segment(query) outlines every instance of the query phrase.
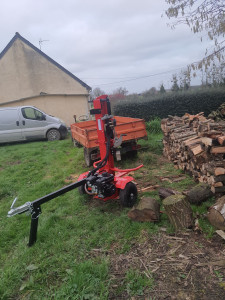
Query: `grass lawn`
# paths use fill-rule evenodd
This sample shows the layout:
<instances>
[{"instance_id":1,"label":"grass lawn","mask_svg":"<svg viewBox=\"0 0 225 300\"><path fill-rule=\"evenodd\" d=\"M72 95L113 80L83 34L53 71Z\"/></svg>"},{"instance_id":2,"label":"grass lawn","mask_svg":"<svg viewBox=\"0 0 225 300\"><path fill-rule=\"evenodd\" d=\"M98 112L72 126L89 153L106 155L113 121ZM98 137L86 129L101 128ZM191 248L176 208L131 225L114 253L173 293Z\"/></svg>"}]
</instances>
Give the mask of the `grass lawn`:
<instances>
[{"instance_id":1,"label":"grass lawn","mask_svg":"<svg viewBox=\"0 0 225 300\"><path fill-rule=\"evenodd\" d=\"M78 190L74 190L47 203L42 206L42 213L39 219L38 238L37 243L31 248L27 247L30 223L30 218L24 214L7 219L7 213L14 198L18 197L17 205L34 200L46 194L56 190L76 180L79 175L89 169L85 167L82 148L74 148L70 138L62 141L48 142L44 141L38 142L2 145L0 149L0 249L0 299L118 299L123 296L127 298L138 296L148 295L157 283L153 273L142 272L140 266L132 264L126 266L125 272L118 281L115 274L111 272L113 262L111 255L113 249L114 259L130 252L134 245L142 245L163 230L169 233L173 231L164 213L159 224L133 222L127 216L128 209L121 207L119 201L100 202L79 194ZM121 168L128 168L138 166L142 161L146 166L133 174L138 184L161 184L160 177L165 176L178 176L182 173L176 169L161 156L162 148L160 141L162 134L151 134L148 141L142 141L142 146L149 148L139 152L137 158L130 158L116 164ZM182 191L195 183L188 175L185 180L175 183L163 182L163 186L170 186ZM212 236L214 230L205 219L200 217L200 223L205 233ZM210 202L203 207L193 207L194 213L204 214ZM156 191L139 193L139 198L145 194L154 197L159 201Z\"/></svg>"}]
</instances>

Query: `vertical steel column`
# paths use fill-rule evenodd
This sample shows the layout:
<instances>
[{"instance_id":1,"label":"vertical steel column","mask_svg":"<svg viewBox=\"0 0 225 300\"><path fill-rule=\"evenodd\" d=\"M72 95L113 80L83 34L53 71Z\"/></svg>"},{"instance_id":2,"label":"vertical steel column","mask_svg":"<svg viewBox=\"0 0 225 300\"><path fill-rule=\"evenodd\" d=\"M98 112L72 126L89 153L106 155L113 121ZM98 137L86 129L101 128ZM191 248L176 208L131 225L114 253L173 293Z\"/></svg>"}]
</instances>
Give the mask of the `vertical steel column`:
<instances>
[{"instance_id":1,"label":"vertical steel column","mask_svg":"<svg viewBox=\"0 0 225 300\"><path fill-rule=\"evenodd\" d=\"M37 235L38 223L39 216L41 213L41 209L42 208L38 207L33 212L31 215L31 220L30 233L28 246L30 247L35 243L37 239Z\"/></svg>"}]
</instances>

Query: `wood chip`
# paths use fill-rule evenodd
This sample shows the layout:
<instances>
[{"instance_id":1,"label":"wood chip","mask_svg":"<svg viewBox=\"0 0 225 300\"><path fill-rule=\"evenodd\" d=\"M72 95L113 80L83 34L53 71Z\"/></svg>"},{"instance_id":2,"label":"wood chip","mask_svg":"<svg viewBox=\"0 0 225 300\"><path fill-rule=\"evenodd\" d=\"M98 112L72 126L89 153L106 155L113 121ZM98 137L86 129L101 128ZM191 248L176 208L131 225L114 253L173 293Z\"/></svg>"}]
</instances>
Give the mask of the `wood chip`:
<instances>
[{"instance_id":1,"label":"wood chip","mask_svg":"<svg viewBox=\"0 0 225 300\"><path fill-rule=\"evenodd\" d=\"M220 236L225 240L225 232L222 230L216 230L216 233Z\"/></svg>"}]
</instances>

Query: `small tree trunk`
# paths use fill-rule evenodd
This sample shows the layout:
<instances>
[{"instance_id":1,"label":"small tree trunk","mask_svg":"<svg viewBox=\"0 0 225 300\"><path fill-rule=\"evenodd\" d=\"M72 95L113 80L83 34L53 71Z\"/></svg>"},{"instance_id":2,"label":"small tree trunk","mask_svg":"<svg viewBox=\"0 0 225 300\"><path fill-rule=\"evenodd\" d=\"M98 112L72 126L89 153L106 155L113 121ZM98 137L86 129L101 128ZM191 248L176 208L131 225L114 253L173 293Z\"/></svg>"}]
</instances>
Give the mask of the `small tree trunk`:
<instances>
[{"instance_id":1,"label":"small tree trunk","mask_svg":"<svg viewBox=\"0 0 225 300\"><path fill-rule=\"evenodd\" d=\"M207 216L209 221L212 225L218 229L225 230L225 196L224 196L220 198L219 198L214 205L209 208L208 214Z\"/></svg>"},{"instance_id":2,"label":"small tree trunk","mask_svg":"<svg viewBox=\"0 0 225 300\"><path fill-rule=\"evenodd\" d=\"M194 187L186 193L188 200L191 204L199 204L204 201L208 200L209 198L213 196L213 194L209 185L205 183L200 183Z\"/></svg>"},{"instance_id":3,"label":"small tree trunk","mask_svg":"<svg viewBox=\"0 0 225 300\"><path fill-rule=\"evenodd\" d=\"M128 217L135 221L152 222L154 222L159 221L160 215L160 206L158 202L154 199L150 197L145 197L141 199L137 206L132 208L128 213Z\"/></svg>"},{"instance_id":4,"label":"small tree trunk","mask_svg":"<svg viewBox=\"0 0 225 300\"><path fill-rule=\"evenodd\" d=\"M189 228L193 227L193 216L190 204L187 199L186 196L182 195L173 195L168 197L163 200L163 204L166 212L171 223L174 227L176 231L181 230L179 229Z\"/></svg>"}]
</instances>

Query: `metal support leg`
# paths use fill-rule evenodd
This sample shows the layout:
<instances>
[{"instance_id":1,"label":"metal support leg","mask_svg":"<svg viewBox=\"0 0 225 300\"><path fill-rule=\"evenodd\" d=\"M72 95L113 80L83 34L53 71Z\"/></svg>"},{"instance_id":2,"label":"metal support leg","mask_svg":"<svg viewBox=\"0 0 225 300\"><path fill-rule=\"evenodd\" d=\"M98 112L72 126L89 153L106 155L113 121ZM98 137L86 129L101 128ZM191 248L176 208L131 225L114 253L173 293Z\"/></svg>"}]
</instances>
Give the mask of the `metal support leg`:
<instances>
[{"instance_id":1,"label":"metal support leg","mask_svg":"<svg viewBox=\"0 0 225 300\"><path fill-rule=\"evenodd\" d=\"M39 216L41 213L41 208L39 207L37 207L34 212L33 212L31 216L31 220L30 233L28 246L30 247L35 243L37 239L37 235L38 223Z\"/></svg>"}]
</instances>

